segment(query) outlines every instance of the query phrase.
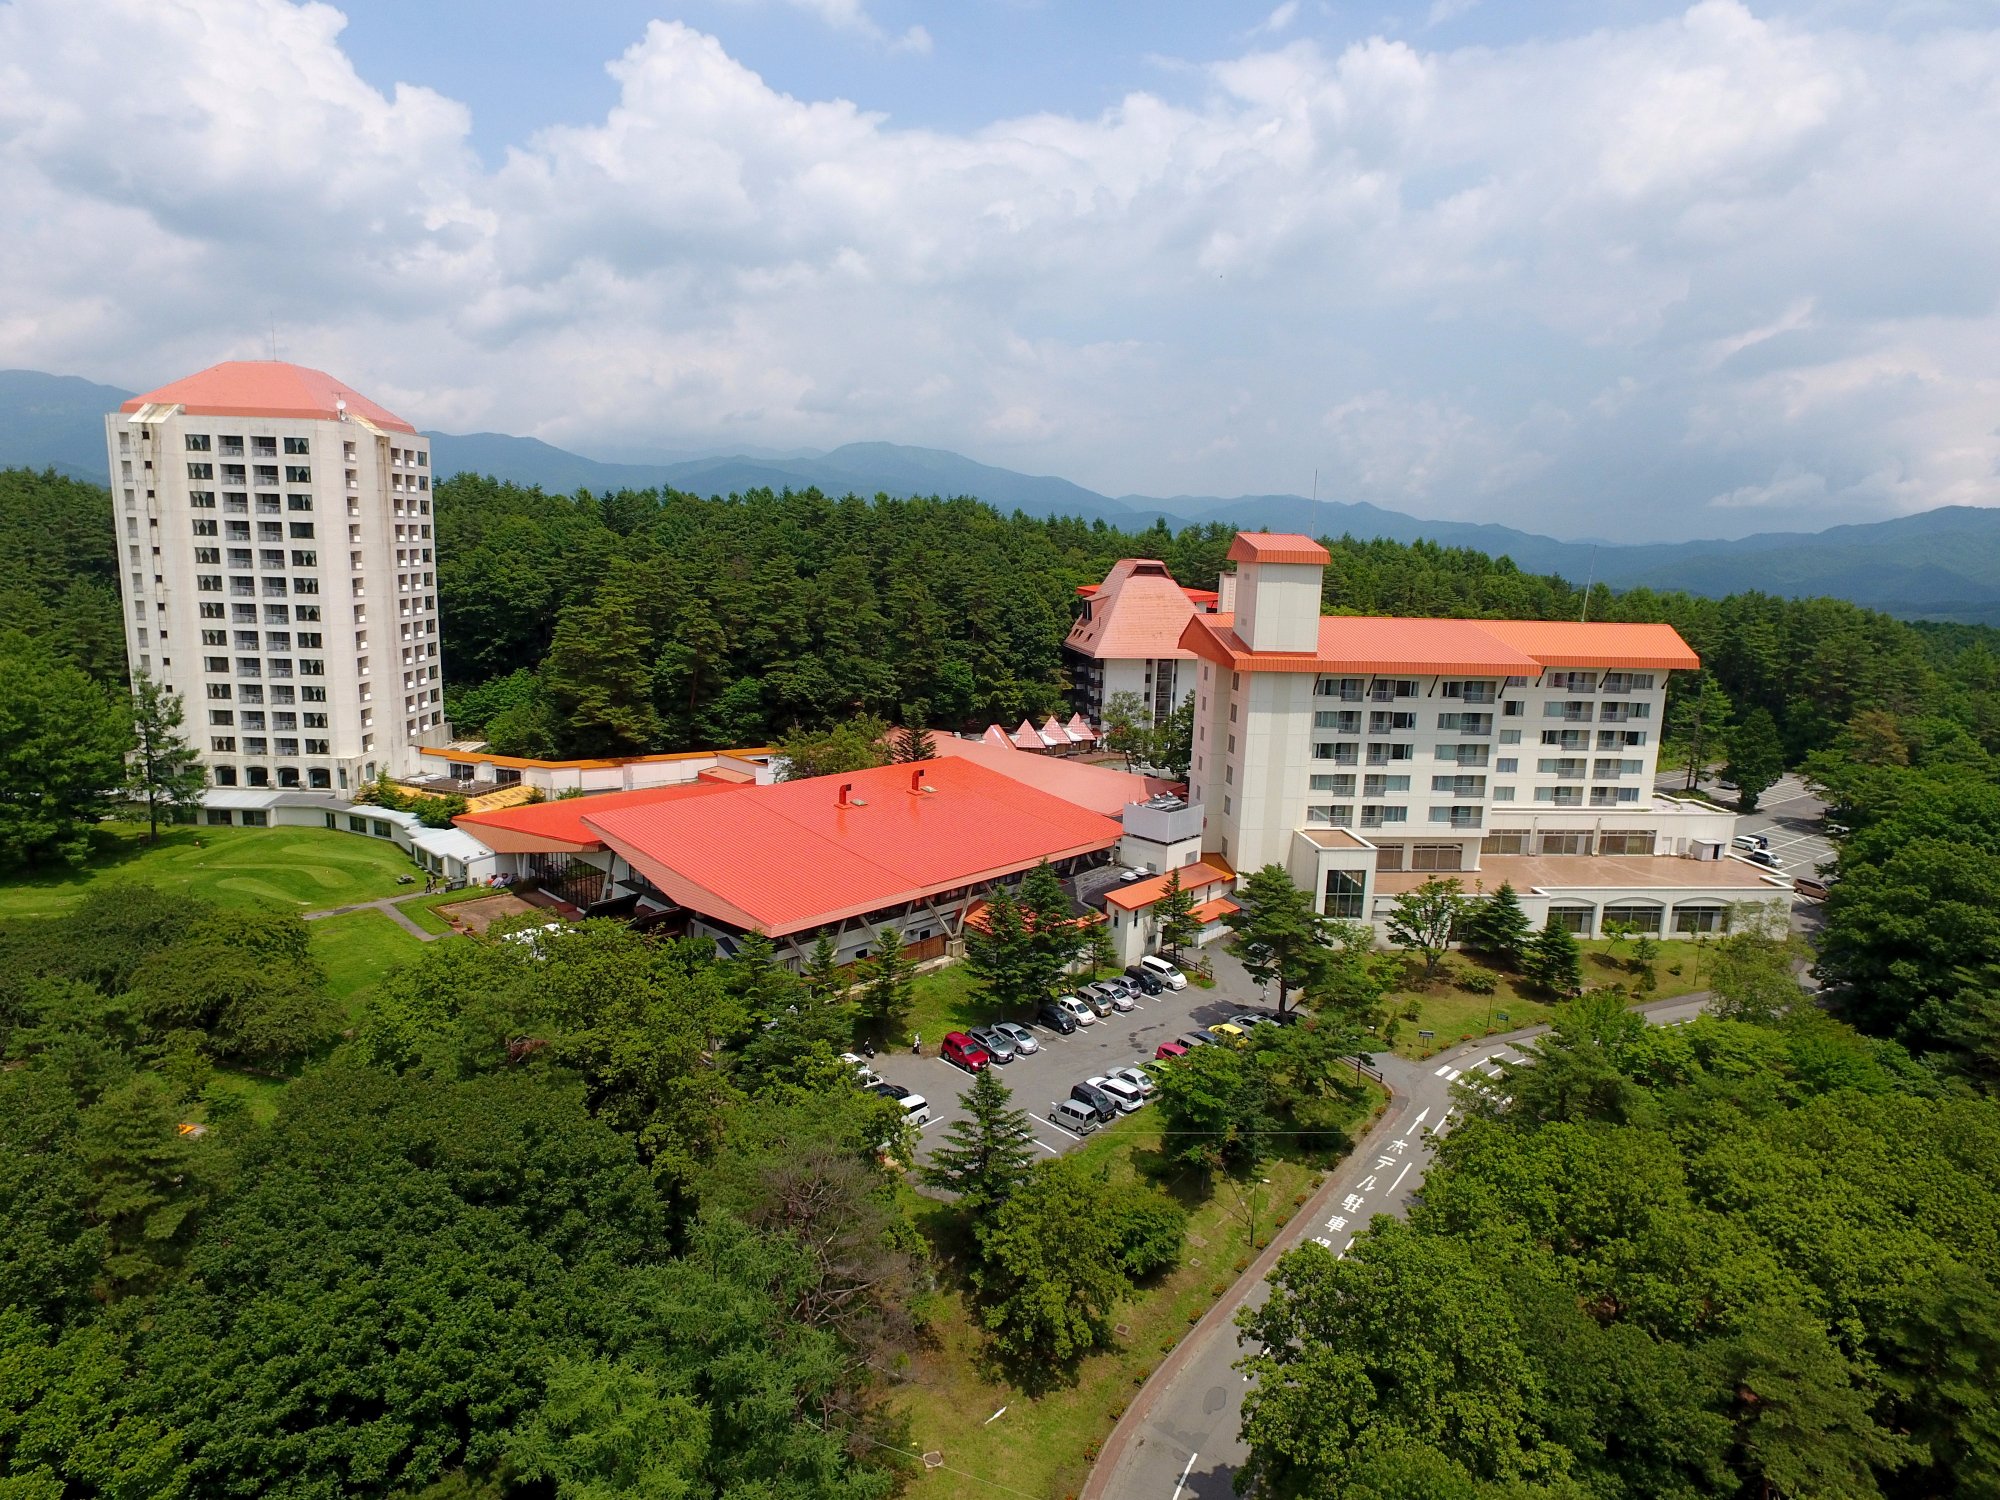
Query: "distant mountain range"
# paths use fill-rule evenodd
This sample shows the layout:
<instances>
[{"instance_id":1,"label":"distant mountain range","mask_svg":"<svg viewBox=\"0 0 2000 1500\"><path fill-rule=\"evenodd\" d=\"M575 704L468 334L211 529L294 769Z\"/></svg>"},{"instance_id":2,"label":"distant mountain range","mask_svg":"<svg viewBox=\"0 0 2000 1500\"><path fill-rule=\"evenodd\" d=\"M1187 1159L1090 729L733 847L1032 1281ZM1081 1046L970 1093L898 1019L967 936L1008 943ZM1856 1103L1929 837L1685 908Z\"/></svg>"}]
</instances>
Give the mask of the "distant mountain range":
<instances>
[{"instance_id":1,"label":"distant mountain range","mask_svg":"<svg viewBox=\"0 0 2000 1500\"><path fill-rule=\"evenodd\" d=\"M1057 477L1029 475L976 462L953 452L877 442L851 443L824 453L701 456L656 463L608 463L584 457L534 439L493 433L431 433L435 473L477 472L559 493L667 486L706 495L815 487L827 493L973 495L1003 510L1094 518L1127 529L1206 522L1402 541L1427 540L1509 557L1526 571L1716 596L1753 589L1790 596L1832 595L1906 617L2000 624L2000 509L1948 507L1877 523L1841 526L1817 533L1769 533L1728 540L1632 544L1563 541L1498 525L1426 520L1363 503L1317 501L1298 495L1109 497ZM131 393L79 379L18 370L0 372L0 466L50 467L96 483L106 477L102 419Z\"/></svg>"}]
</instances>

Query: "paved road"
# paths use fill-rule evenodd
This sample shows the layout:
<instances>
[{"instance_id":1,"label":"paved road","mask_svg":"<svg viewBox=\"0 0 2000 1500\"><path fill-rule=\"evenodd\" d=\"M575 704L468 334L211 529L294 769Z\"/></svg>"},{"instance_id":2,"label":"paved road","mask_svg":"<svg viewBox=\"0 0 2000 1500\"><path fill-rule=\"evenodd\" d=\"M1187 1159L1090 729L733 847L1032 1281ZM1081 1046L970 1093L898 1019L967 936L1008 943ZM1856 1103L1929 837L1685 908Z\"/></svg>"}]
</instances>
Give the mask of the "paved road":
<instances>
[{"instance_id":1,"label":"paved road","mask_svg":"<svg viewBox=\"0 0 2000 1500\"><path fill-rule=\"evenodd\" d=\"M1260 1305L1268 1292L1265 1273L1280 1254L1312 1238L1340 1255L1375 1214L1405 1218L1442 1138L1458 1115L1452 1089L1460 1080L1475 1081L1498 1059L1520 1059L1519 1045L1547 1029L1538 1027L1455 1047L1423 1063L1379 1053L1376 1059L1396 1097L1391 1107L1314 1198L1166 1362L1113 1433L1081 1496L1087 1500L1232 1500L1234 1473L1248 1454L1238 1435L1247 1378L1232 1367L1240 1356L1233 1319L1240 1307ZM1686 1021L1699 1012L1704 997L1690 995L1644 1008L1648 1019L1659 1025Z\"/></svg>"},{"instance_id":2,"label":"paved road","mask_svg":"<svg viewBox=\"0 0 2000 1500\"><path fill-rule=\"evenodd\" d=\"M1208 956L1217 961L1217 987L1211 990L1194 987L1138 999L1135 1011L1115 1014L1067 1036L1030 1022L1041 1049L999 1067L999 1075L1012 1091L1017 1105L1031 1113L1037 1144L1051 1156L1077 1145L1079 1138L1046 1120L1053 1101L1067 1097L1072 1086L1118 1065L1134 1065L1151 1059L1158 1044L1182 1032L1222 1020L1253 1005L1262 1005L1258 990L1227 955L1211 949ZM939 1037L926 1037L923 1057L903 1052L878 1056L871 1065L886 1080L912 1089L928 1100L933 1120L922 1130L918 1156L927 1157L952 1122L964 1116L960 1098L973 1082L970 1075L935 1055Z\"/></svg>"}]
</instances>

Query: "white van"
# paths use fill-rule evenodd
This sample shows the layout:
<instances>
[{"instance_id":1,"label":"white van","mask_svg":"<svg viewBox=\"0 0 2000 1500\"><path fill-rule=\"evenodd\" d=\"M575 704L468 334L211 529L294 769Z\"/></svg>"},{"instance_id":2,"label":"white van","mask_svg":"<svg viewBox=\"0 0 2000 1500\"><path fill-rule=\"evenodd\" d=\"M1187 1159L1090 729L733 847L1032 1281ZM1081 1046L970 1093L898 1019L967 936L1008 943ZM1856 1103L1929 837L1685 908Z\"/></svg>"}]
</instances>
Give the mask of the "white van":
<instances>
[{"instance_id":1,"label":"white van","mask_svg":"<svg viewBox=\"0 0 2000 1500\"><path fill-rule=\"evenodd\" d=\"M1169 989L1177 991L1187 988L1188 982L1184 974L1172 963L1159 955L1148 955L1140 959L1140 965L1158 979Z\"/></svg>"},{"instance_id":2,"label":"white van","mask_svg":"<svg viewBox=\"0 0 2000 1500\"><path fill-rule=\"evenodd\" d=\"M930 1123L932 1117L926 1097L912 1092L898 1101L905 1117L913 1127L920 1129Z\"/></svg>"}]
</instances>

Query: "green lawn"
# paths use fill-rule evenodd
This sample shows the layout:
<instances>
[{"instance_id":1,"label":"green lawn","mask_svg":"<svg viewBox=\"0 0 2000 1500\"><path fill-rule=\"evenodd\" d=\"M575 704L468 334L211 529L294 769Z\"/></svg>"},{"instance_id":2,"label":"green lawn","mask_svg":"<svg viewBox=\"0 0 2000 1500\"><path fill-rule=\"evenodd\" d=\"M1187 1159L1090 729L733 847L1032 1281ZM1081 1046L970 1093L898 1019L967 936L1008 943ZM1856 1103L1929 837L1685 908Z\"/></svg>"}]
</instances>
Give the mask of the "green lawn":
<instances>
[{"instance_id":1,"label":"green lawn","mask_svg":"<svg viewBox=\"0 0 2000 1500\"><path fill-rule=\"evenodd\" d=\"M1445 982L1428 990L1411 988L1394 993L1390 1002L1400 1022L1394 1051L1408 1058L1423 1058L1465 1039L1540 1024L1554 1017L1552 1000L1510 973L1467 953L1453 954L1451 964L1461 972L1477 968L1496 974L1500 984L1492 996L1469 993ZM1699 945L1689 940L1658 941L1653 967L1657 983L1652 993L1634 996L1639 1000L1669 999L1701 988ZM1620 984L1632 990L1637 977L1626 965L1633 951L1631 940L1621 941L1614 955L1608 940L1583 941L1585 983L1590 986ZM1410 1020L1404 1011L1414 1003L1417 1017ZM1418 1037L1420 1029L1436 1033L1428 1039Z\"/></svg>"},{"instance_id":2,"label":"green lawn","mask_svg":"<svg viewBox=\"0 0 2000 1500\"><path fill-rule=\"evenodd\" d=\"M313 955L327 971L330 991L350 1014L357 1001L377 984L390 969L416 957L424 945L381 912L369 910L307 923Z\"/></svg>"},{"instance_id":3,"label":"green lawn","mask_svg":"<svg viewBox=\"0 0 2000 1500\"><path fill-rule=\"evenodd\" d=\"M108 822L96 829L94 858L84 869L12 874L0 879L0 919L57 914L76 902L88 888L112 881L133 881L192 894L228 907L270 903L292 910L314 910L372 900L405 892L395 877L416 872L416 866L390 841L322 828L259 829L186 826L163 830L158 845L145 845L143 826Z\"/></svg>"},{"instance_id":4,"label":"green lawn","mask_svg":"<svg viewBox=\"0 0 2000 1500\"><path fill-rule=\"evenodd\" d=\"M438 908L480 898L492 893L482 888L464 888L456 890L447 890L418 895L397 903L399 910L427 932L442 935L452 934L454 930L438 913Z\"/></svg>"},{"instance_id":5,"label":"green lawn","mask_svg":"<svg viewBox=\"0 0 2000 1500\"><path fill-rule=\"evenodd\" d=\"M996 1482L1012 1493L1056 1499L1079 1492L1098 1448L1146 1377L1236 1279L1255 1252L1253 1238L1265 1240L1317 1184L1319 1172L1299 1162L1265 1163L1258 1180L1238 1185L1224 1178L1208 1196L1197 1173L1170 1172L1159 1180L1192 1209L1186 1258L1178 1269L1145 1287L1113 1316L1122 1329L1117 1346L1083 1360L1075 1384L1033 1397L997 1378L983 1356L986 1345L975 1308L959 1288L957 1268L947 1267L944 1289L924 1299L920 1312L925 1328L905 1384L891 1394L892 1405L910 1418L910 1445L918 1452L941 1451L947 1467L924 1476L921 1487L928 1500L990 1500ZM1099 1132L1077 1154L1108 1165L1115 1180L1160 1173L1158 1112L1146 1109ZM911 1193L908 1203L921 1228L944 1249L952 1245L949 1206Z\"/></svg>"}]
</instances>

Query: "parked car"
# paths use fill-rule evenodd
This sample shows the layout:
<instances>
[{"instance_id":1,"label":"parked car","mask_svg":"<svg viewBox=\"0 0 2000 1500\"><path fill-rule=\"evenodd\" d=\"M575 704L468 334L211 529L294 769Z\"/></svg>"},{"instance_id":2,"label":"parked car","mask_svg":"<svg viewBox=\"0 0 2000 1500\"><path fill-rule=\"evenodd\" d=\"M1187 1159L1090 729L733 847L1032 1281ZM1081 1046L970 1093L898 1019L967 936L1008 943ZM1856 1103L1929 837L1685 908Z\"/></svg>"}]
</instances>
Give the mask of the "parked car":
<instances>
[{"instance_id":1,"label":"parked car","mask_svg":"<svg viewBox=\"0 0 2000 1500\"><path fill-rule=\"evenodd\" d=\"M1151 1076L1138 1067L1128 1065L1115 1067L1107 1070L1107 1076L1114 1080L1123 1080L1139 1090L1143 1096L1149 1096L1155 1091L1156 1085Z\"/></svg>"},{"instance_id":2,"label":"parked car","mask_svg":"<svg viewBox=\"0 0 2000 1500\"><path fill-rule=\"evenodd\" d=\"M1094 1010L1086 1003L1074 995L1065 995L1057 998L1056 1005L1065 1010L1074 1018L1079 1026L1087 1027L1096 1024L1098 1018Z\"/></svg>"},{"instance_id":3,"label":"parked car","mask_svg":"<svg viewBox=\"0 0 2000 1500\"><path fill-rule=\"evenodd\" d=\"M1073 1034L1080 1024L1074 1014L1054 1001L1049 1001L1038 1007L1035 1020L1062 1035Z\"/></svg>"},{"instance_id":4,"label":"parked car","mask_svg":"<svg viewBox=\"0 0 2000 1500\"><path fill-rule=\"evenodd\" d=\"M1748 861L1770 869L1777 870L1782 869L1781 861L1766 849L1757 849L1747 853L1745 857Z\"/></svg>"},{"instance_id":5,"label":"parked car","mask_svg":"<svg viewBox=\"0 0 2000 1500\"><path fill-rule=\"evenodd\" d=\"M1039 1052L1039 1043L1032 1033L1027 1027L1015 1022L1000 1022L988 1029L993 1032L1006 1037L1012 1042L1017 1055L1029 1055Z\"/></svg>"},{"instance_id":6,"label":"parked car","mask_svg":"<svg viewBox=\"0 0 2000 1500\"><path fill-rule=\"evenodd\" d=\"M1087 1085L1110 1097L1122 1113L1136 1112L1145 1102L1144 1094L1138 1087L1123 1079L1115 1079L1106 1074L1087 1080Z\"/></svg>"},{"instance_id":7,"label":"parked car","mask_svg":"<svg viewBox=\"0 0 2000 1500\"><path fill-rule=\"evenodd\" d=\"M1137 1009L1137 998L1131 985L1121 978L1101 982L1098 987L1099 991L1109 999L1115 1010L1122 1013L1129 1013Z\"/></svg>"},{"instance_id":8,"label":"parked car","mask_svg":"<svg viewBox=\"0 0 2000 1500\"><path fill-rule=\"evenodd\" d=\"M1150 973L1169 989L1178 991L1187 987L1188 981L1180 969L1170 961L1158 955L1148 955L1140 960L1140 967Z\"/></svg>"},{"instance_id":9,"label":"parked car","mask_svg":"<svg viewBox=\"0 0 2000 1500\"><path fill-rule=\"evenodd\" d=\"M1796 893L1810 899L1822 901L1826 899L1830 890L1828 884L1819 878L1807 876L1794 876L1793 881L1793 888Z\"/></svg>"},{"instance_id":10,"label":"parked car","mask_svg":"<svg viewBox=\"0 0 2000 1500\"><path fill-rule=\"evenodd\" d=\"M1096 1019L1103 1019L1111 1016L1115 1008L1109 995L1103 992L1099 986L1094 984L1083 987L1075 998L1088 1007Z\"/></svg>"},{"instance_id":11,"label":"parked car","mask_svg":"<svg viewBox=\"0 0 2000 1500\"><path fill-rule=\"evenodd\" d=\"M1206 1028L1208 1035L1215 1041L1238 1047L1247 1046L1248 1036L1244 1029L1230 1022L1225 1021L1211 1025Z\"/></svg>"},{"instance_id":12,"label":"parked car","mask_svg":"<svg viewBox=\"0 0 2000 1500\"><path fill-rule=\"evenodd\" d=\"M1189 1047L1179 1042L1170 1040L1159 1044L1156 1048L1154 1056L1156 1060L1168 1060L1185 1056L1189 1053Z\"/></svg>"},{"instance_id":13,"label":"parked car","mask_svg":"<svg viewBox=\"0 0 2000 1500\"><path fill-rule=\"evenodd\" d=\"M1735 835L1732 842L1735 847L1747 850L1761 850L1768 849L1770 843L1766 835L1745 833Z\"/></svg>"},{"instance_id":14,"label":"parked car","mask_svg":"<svg viewBox=\"0 0 2000 1500\"><path fill-rule=\"evenodd\" d=\"M840 1061L853 1069L864 1088L882 1081L867 1060L857 1054L848 1052L840 1055Z\"/></svg>"},{"instance_id":15,"label":"parked car","mask_svg":"<svg viewBox=\"0 0 2000 1500\"><path fill-rule=\"evenodd\" d=\"M1228 1023L1248 1032L1255 1026L1273 1026L1277 1024L1271 1016L1262 1012L1244 1012L1228 1017Z\"/></svg>"},{"instance_id":16,"label":"parked car","mask_svg":"<svg viewBox=\"0 0 2000 1500\"><path fill-rule=\"evenodd\" d=\"M963 1032L949 1032L942 1038L939 1056L945 1061L975 1074L991 1065L991 1056L973 1037Z\"/></svg>"},{"instance_id":17,"label":"parked car","mask_svg":"<svg viewBox=\"0 0 2000 1500\"><path fill-rule=\"evenodd\" d=\"M997 1026L988 1026L971 1030L969 1034L987 1053L993 1062L1003 1065L1012 1061L1018 1050L1011 1036Z\"/></svg>"},{"instance_id":18,"label":"parked car","mask_svg":"<svg viewBox=\"0 0 2000 1500\"><path fill-rule=\"evenodd\" d=\"M905 1117L913 1127L920 1129L929 1123L932 1117L925 1096L906 1091L899 1101Z\"/></svg>"},{"instance_id":19,"label":"parked car","mask_svg":"<svg viewBox=\"0 0 2000 1500\"><path fill-rule=\"evenodd\" d=\"M1047 1118L1051 1123L1078 1136L1088 1135L1099 1127L1098 1115L1093 1107L1072 1099L1054 1100Z\"/></svg>"},{"instance_id":20,"label":"parked car","mask_svg":"<svg viewBox=\"0 0 2000 1500\"><path fill-rule=\"evenodd\" d=\"M1069 1097L1093 1109L1101 1123L1109 1123L1118 1117L1120 1110L1117 1102L1111 1095L1092 1083L1084 1082L1073 1086Z\"/></svg>"},{"instance_id":21,"label":"parked car","mask_svg":"<svg viewBox=\"0 0 2000 1500\"><path fill-rule=\"evenodd\" d=\"M894 1100L901 1101L911 1096L913 1091L904 1086L883 1080L868 1085L866 1091Z\"/></svg>"},{"instance_id":22,"label":"parked car","mask_svg":"<svg viewBox=\"0 0 2000 1500\"><path fill-rule=\"evenodd\" d=\"M1197 1029L1179 1035L1173 1039L1187 1050L1194 1050L1202 1047L1216 1045L1215 1039L1207 1035L1204 1031Z\"/></svg>"},{"instance_id":23,"label":"parked car","mask_svg":"<svg viewBox=\"0 0 2000 1500\"><path fill-rule=\"evenodd\" d=\"M1157 976L1135 964L1126 970L1127 977L1146 995L1153 996L1161 994L1166 988L1165 983Z\"/></svg>"}]
</instances>

